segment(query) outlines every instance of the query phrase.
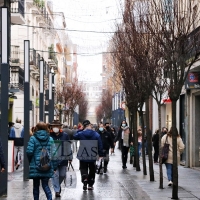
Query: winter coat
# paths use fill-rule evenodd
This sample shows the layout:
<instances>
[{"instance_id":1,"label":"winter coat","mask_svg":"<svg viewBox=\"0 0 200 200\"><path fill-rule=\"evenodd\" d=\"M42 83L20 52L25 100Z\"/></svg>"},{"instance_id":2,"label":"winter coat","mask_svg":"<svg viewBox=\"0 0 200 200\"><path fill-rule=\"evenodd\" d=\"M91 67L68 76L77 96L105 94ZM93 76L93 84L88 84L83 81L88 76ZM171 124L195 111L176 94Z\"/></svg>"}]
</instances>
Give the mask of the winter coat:
<instances>
[{"instance_id":1,"label":"winter coat","mask_svg":"<svg viewBox=\"0 0 200 200\"><path fill-rule=\"evenodd\" d=\"M101 138L103 146L103 150L107 150L108 152L109 149L114 147L114 144L111 136L110 133L104 130L103 129L103 133L102 131L98 131L99 134Z\"/></svg>"},{"instance_id":2,"label":"winter coat","mask_svg":"<svg viewBox=\"0 0 200 200\"><path fill-rule=\"evenodd\" d=\"M77 131L77 133L73 136L75 140L97 140L98 144L98 154L101 158L102 157L104 156L103 151L103 147L101 138L99 134L95 131L91 129L87 129L83 130ZM94 160L82 160L80 161L87 162L94 162L96 161L96 157Z\"/></svg>"},{"instance_id":3,"label":"winter coat","mask_svg":"<svg viewBox=\"0 0 200 200\"><path fill-rule=\"evenodd\" d=\"M114 141L117 142L118 140L121 144L122 147L123 145L122 133L123 129L121 127L118 132L117 136ZM133 138L131 132L129 134L129 145L130 147L130 143L133 142Z\"/></svg>"},{"instance_id":4,"label":"winter coat","mask_svg":"<svg viewBox=\"0 0 200 200\"><path fill-rule=\"evenodd\" d=\"M69 144L67 142L67 144L69 148L70 153L66 156L71 158L69 160L72 160L73 159L71 147L71 141L70 143L68 134L64 132L60 132L59 135L57 135L53 132L50 133L52 134L50 134L54 141L58 140L65 141L69 141ZM66 166L68 165L68 161L67 159L62 159L60 160L55 161L53 162L57 162L53 164L58 166L56 167L62 166ZM62 152L62 155L64 155L64 152ZM64 146L60 147L60 148L64 148L62 147ZM66 145L66 143L63 144Z\"/></svg>"},{"instance_id":5,"label":"winter coat","mask_svg":"<svg viewBox=\"0 0 200 200\"><path fill-rule=\"evenodd\" d=\"M71 129L67 128L62 128L62 131L66 133L68 135L69 139L69 140L73 140L73 131Z\"/></svg>"},{"instance_id":6,"label":"winter coat","mask_svg":"<svg viewBox=\"0 0 200 200\"><path fill-rule=\"evenodd\" d=\"M10 132L10 137L11 141L13 138L14 142L14 146L23 146L24 144L23 145L24 141L23 142L24 134L24 129L23 125L19 123L15 123L11 129Z\"/></svg>"},{"instance_id":7,"label":"winter coat","mask_svg":"<svg viewBox=\"0 0 200 200\"><path fill-rule=\"evenodd\" d=\"M5 163L4 154L1 141L0 142L0 161L1 169L4 168L5 170L6 164Z\"/></svg>"},{"instance_id":8,"label":"winter coat","mask_svg":"<svg viewBox=\"0 0 200 200\"><path fill-rule=\"evenodd\" d=\"M155 133L152 138L153 146L156 147L154 148L159 147L159 133Z\"/></svg>"},{"instance_id":9,"label":"winter coat","mask_svg":"<svg viewBox=\"0 0 200 200\"><path fill-rule=\"evenodd\" d=\"M54 142L52 138L53 137L50 137L47 131L43 130L38 130L40 131L35 132L33 136L31 136L29 141L28 144L26 152L29 162L29 177L30 179L35 178L46 177L50 178L53 177L54 173L54 170L55 166L54 166L52 161L51 163L51 168L49 171L43 172L37 170L36 167L39 164L40 160L40 156L42 148L41 144L42 145L45 145L42 147L47 147L47 148L51 155L52 152L51 151Z\"/></svg>"},{"instance_id":10,"label":"winter coat","mask_svg":"<svg viewBox=\"0 0 200 200\"><path fill-rule=\"evenodd\" d=\"M173 164L173 151L172 146L173 148L172 143L172 137L169 136L168 135L169 134L166 134L162 137L161 142L161 147L165 146L164 145L166 140L166 137L168 136L166 144L167 143L168 144L170 144L169 147L168 159L167 160L165 163L168 163ZM177 163L179 166L180 162L180 155L183 151L185 147L185 145L184 145L182 140L181 137L177 137Z\"/></svg>"}]
</instances>

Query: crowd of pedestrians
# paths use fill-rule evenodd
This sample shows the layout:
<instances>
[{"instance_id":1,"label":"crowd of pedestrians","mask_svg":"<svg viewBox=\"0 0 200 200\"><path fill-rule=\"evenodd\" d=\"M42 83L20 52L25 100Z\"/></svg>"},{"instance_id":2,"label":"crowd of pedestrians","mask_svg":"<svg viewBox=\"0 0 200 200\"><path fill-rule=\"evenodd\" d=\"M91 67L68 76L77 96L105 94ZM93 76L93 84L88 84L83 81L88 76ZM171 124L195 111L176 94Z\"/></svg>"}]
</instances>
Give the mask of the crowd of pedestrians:
<instances>
[{"instance_id":1,"label":"crowd of pedestrians","mask_svg":"<svg viewBox=\"0 0 200 200\"><path fill-rule=\"evenodd\" d=\"M132 159L134 152L134 146L133 133L125 120L122 121L118 129L107 122L104 125L101 121L96 127L92 125L89 120L85 120L77 125L74 125L71 130L67 123L61 124L59 120L54 120L49 124L40 121L36 126L31 128L30 133L30 139L27 147L26 154L28 158L30 166L29 178L33 180L33 192L34 200L39 199L39 190L40 182L48 200L52 200L52 195L49 186L49 182L51 179L55 193L55 197L61 197L61 185L66 177L68 163L71 164L73 160L73 153L77 152L77 157L80 163L79 166L84 191L94 189L96 170L96 164L99 160L103 161L103 167L99 174L107 173L108 164L110 155L114 154L116 142L118 142L121 153L122 168L127 169L127 161L129 151L130 153L130 163L132 164ZM170 187L173 183L172 173L173 165L173 161L172 157L173 153L172 142L172 130L168 131L164 126L160 135L158 130L156 130L152 137L152 144L154 148L154 163L159 164L159 137L161 137L161 147L163 147L165 143L169 143L169 152L167 162L166 160L165 164ZM16 123L10 122L8 128L8 138L14 141L15 151L15 166L16 171L22 163L24 129L21 124L21 120L17 118ZM142 129L140 126L137 130L138 140L138 155L141 156L142 143L146 141L146 136L142 139ZM184 145L177 131L177 145L178 165L180 161L180 155L184 149ZM0 157L1 173L5 170L6 166L1 141L0 143ZM84 158L83 155L88 153L86 147L92 146L91 145L97 149L95 156ZM148 154L147 144L145 146L145 153ZM83 149L81 145L85 145ZM66 151L68 152L66 157ZM56 156L56 159L52 159Z\"/></svg>"}]
</instances>

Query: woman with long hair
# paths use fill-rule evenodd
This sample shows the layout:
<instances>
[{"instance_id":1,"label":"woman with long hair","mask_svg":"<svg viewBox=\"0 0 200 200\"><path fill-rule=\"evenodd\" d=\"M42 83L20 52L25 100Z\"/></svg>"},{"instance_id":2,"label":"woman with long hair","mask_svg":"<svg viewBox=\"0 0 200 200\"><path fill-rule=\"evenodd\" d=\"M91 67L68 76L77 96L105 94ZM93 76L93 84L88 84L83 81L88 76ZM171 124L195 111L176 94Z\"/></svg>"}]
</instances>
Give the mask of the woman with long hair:
<instances>
[{"instance_id":1,"label":"woman with long hair","mask_svg":"<svg viewBox=\"0 0 200 200\"><path fill-rule=\"evenodd\" d=\"M173 167L173 155L172 134L172 127L169 132L162 137L161 142L161 146L163 147L165 143L169 144L169 149L168 158L165 163L167 173L168 181L169 181L168 186L171 186L173 183L173 173L172 175ZM176 128L177 140L177 162L178 166L180 163L180 155L183 151L185 147L181 138L179 134L178 135L178 131Z\"/></svg>"},{"instance_id":2,"label":"woman with long hair","mask_svg":"<svg viewBox=\"0 0 200 200\"><path fill-rule=\"evenodd\" d=\"M130 127L129 129L127 122L124 120L123 120L120 126L120 128L117 136L115 140L116 141L114 142L119 141L120 145L121 145L122 157L122 168L125 169L128 167L126 165L127 161L128 153L130 145L134 144L133 143L133 140L132 135L130 131Z\"/></svg>"}]
</instances>

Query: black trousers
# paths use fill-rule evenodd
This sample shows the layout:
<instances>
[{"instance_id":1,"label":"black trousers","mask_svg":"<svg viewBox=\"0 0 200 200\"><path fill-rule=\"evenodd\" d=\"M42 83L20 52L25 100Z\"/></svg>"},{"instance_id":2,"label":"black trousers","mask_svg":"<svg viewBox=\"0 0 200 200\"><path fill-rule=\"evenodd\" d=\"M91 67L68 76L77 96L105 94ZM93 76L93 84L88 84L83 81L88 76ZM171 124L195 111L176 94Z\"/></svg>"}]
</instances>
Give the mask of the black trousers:
<instances>
[{"instance_id":1,"label":"black trousers","mask_svg":"<svg viewBox=\"0 0 200 200\"><path fill-rule=\"evenodd\" d=\"M129 147L123 146L121 146L122 156L122 165L125 166L126 166L127 160L128 155Z\"/></svg>"},{"instance_id":2,"label":"black trousers","mask_svg":"<svg viewBox=\"0 0 200 200\"><path fill-rule=\"evenodd\" d=\"M94 184L95 180L95 175L96 167L95 162L86 162L80 161L80 168L81 176L82 180L81 178L82 183L87 180L88 183L91 187Z\"/></svg>"},{"instance_id":3,"label":"black trousers","mask_svg":"<svg viewBox=\"0 0 200 200\"><path fill-rule=\"evenodd\" d=\"M158 162L159 150L159 146L154 146L154 162Z\"/></svg>"}]
</instances>

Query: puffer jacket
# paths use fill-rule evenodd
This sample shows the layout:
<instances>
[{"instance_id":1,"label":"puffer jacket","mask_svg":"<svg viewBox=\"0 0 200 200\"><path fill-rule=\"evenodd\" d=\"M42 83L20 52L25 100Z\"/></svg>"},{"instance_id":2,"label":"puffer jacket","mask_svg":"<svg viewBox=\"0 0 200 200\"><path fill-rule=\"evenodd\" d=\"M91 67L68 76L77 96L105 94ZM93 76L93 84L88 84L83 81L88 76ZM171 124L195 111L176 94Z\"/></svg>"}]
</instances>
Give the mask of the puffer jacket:
<instances>
[{"instance_id":1,"label":"puffer jacket","mask_svg":"<svg viewBox=\"0 0 200 200\"><path fill-rule=\"evenodd\" d=\"M52 137L50 137L47 131L43 130L38 130L40 131L35 132L33 136L30 137L27 148L26 153L30 164L29 165L29 177L30 179L35 178L46 177L50 178L53 177L54 173L54 169L55 167L51 161L51 164L52 166L50 170L46 172L42 172L37 170L36 167L36 165L38 165L40 161L40 156L42 148L41 144L43 147L47 147L48 151L49 149L50 154L52 153L51 151L52 147L54 144Z\"/></svg>"},{"instance_id":2,"label":"puffer jacket","mask_svg":"<svg viewBox=\"0 0 200 200\"><path fill-rule=\"evenodd\" d=\"M103 146L103 150L105 150L109 151L109 149L114 147L114 144L111 136L110 133L104 130L102 131L98 131L99 134L101 138Z\"/></svg>"},{"instance_id":3,"label":"puffer jacket","mask_svg":"<svg viewBox=\"0 0 200 200\"><path fill-rule=\"evenodd\" d=\"M100 136L97 132L92 130L93 129L87 129L83 130L77 131L77 133L73 136L75 140L96 140L98 144L98 155L101 157L105 156L104 155L103 150L103 146L102 141ZM96 161L96 157L93 161L92 159L90 160L82 160L80 161L87 162L92 162ZM85 152L78 152L78 155L83 153L87 153ZM78 157L77 157L78 159L80 158ZM81 149L80 147L79 150Z\"/></svg>"}]
</instances>

